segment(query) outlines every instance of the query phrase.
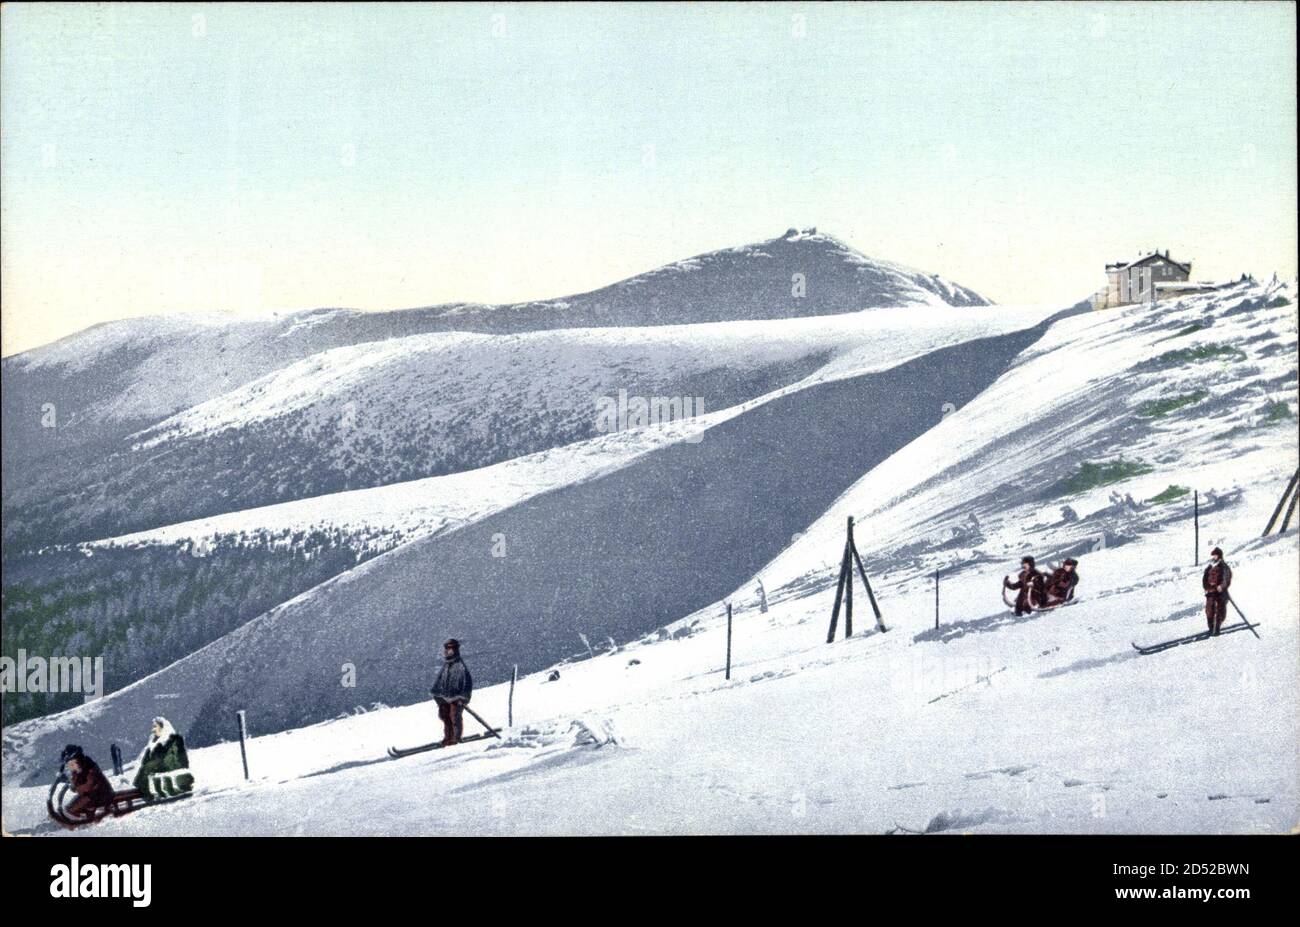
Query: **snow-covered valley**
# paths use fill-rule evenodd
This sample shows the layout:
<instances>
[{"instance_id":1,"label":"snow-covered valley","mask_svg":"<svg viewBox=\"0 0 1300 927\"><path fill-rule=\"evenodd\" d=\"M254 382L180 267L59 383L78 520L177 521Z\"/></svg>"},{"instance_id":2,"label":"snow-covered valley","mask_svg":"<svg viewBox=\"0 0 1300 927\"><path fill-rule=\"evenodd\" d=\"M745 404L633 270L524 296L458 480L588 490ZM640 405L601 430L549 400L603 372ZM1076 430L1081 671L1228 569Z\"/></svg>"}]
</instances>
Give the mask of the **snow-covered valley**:
<instances>
[{"instance_id":1,"label":"snow-covered valley","mask_svg":"<svg viewBox=\"0 0 1300 927\"><path fill-rule=\"evenodd\" d=\"M243 783L238 745L227 740L190 751L199 786L194 797L91 827L88 834L498 834L1084 832L1285 833L1298 820L1296 731L1300 727L1299 530L1259 537L1297 462L1296 285L1243 283L1211 294L1088 314L982 307L979 327L945 320L942 337L881 337L838 351L815 373L686 426L603 437L475 471L351 493L232 513L133 537L128 543L172 542L264 525L390 522L421 536L308 592L157 674L81 708L4 729L4 828L12 832L59 833L45 818L45 789L60 745L74 739L98 756L112 739L135 745L153 713L225 739L234 707L247 708L254 735L324 706L329 715L368 692L409 692L412 703L254 736L248 747L252 781ZM540 625L555 640L545 665L520 677L504 737L392 761L384 749L435 739L436 717L422 695L434 643L455 633L475 671L525 662L514 630L546 577L558 586ZM1132 648L1204 628L1191 496L1198 493L1200 556L1218 543L1234 567L1233 597L1260 628L1143 657ZM999 585L1026 552L1043 564L1077 556L1082 577L1075 603L1017 619L1000 601ZM860 586L853 638L825 642L846 517L851 517L888 632L876 630ZM471 706L494 724L506 723L508 685L477 689ZM560 659L598 624L616 639L591 657ZM852 339L842 316L782 323L825 328L828 346ZM350 659L361 669L358 692L339 692L339 663ZM726 600L733 604L732 679L725 679ZM509 544L505 558L487 556L497 533ZM637 615L596 620L641 603Z\"/></svg>"}]
</instances>

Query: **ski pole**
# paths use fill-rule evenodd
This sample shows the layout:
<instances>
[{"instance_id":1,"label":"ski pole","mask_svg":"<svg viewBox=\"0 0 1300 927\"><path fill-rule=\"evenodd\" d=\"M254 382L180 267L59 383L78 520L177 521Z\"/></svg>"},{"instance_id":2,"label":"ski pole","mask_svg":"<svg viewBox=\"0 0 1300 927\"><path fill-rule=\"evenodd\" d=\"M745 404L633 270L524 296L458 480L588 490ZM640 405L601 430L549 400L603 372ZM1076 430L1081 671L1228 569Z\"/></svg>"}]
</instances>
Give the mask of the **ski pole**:
<instances>
[{"instance_id":1,"label":"ski pole","mask_svg":"<svg viewBox=\"0 0 1300 927\"><path fill-rule=\"evenodd\" d=\"M466 702L463 706L465 711L467 712L485 728L490 733L495 737L500 738L498 731L485 721L475 712L474 712Z\"/></svg>"},{"instance_id":2,"label":"ski pole","mask_svg":"<svg viewBox=\"0 0 1300 927\"><path fill-rule=\"evenodd\" d=\"M1246 616L1242 612L1233 598L1225 590L1225 596L1246 624L1248 629L1251 630L1255 637L1259 640L1259 636L1254 627Z\"/></svg>"}]
</instances>

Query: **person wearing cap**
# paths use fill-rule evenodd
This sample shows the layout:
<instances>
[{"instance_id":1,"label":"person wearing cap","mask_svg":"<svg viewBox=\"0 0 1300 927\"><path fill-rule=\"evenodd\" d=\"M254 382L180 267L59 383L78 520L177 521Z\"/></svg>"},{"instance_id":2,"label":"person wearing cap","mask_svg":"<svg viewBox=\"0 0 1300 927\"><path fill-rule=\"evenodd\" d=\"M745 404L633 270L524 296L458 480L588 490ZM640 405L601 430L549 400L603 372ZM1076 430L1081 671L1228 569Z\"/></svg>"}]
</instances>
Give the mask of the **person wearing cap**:
<instances>
[{"instance_id":1,"label":"person wearing cap","mask_svg":"<svg viewBox=\"0 0 1300 927\"><path fill-rule=\"evenodd\" d=\"M1035 602L1040 604L1044 602L1045 575L1036 569L1035 560L1032 556L1024 556L1021 562L1022 567L1015 583L1004 577L1004 587L1008 589L1019 590L1014 610L1016 616L1032 613Z\"/></svg>"},{"instance_id":2,"label":"person wearing cap","mask_svg":"<svg viewBox=\"0 0 1300 927\"><path fill-rule=\"evenodd\" d=\"M443 661L430 692L438 705L438 715L444 726L443 746L450 746L460 742L463 730L463 706L469 702L472 695L472 676L461 658L459 642L454 638L446 641L443 647Z\"/></svg>"},{"instance_id":3,"label":"person wearing cap","mask_svg":"<svg viewBox=\"0 0 1300 927\"><path fill-rule=\"evenodd\" d=\"M1223 551L1216 546L1211 552L1210 561L1203 573L1202 580L1206 603L1205 609L1208 629L1212 635L1218 636L1226 614L1229 587L1232 579L1232 570L1223 558Z\"/></svg>"},{"instance_id":4,"label":"person wearing cap","mask_svg":"<svg viewBox=\"0 0 1300 927\"><path fill-rule=\"evenodd\" d=\"M1077 565L1078 561L1073 558L1066 558L1050 575L1046 581L1047 605L1054 605L1060 604L1072 598L1078 581Z\"/></svg>"}]
</instances>

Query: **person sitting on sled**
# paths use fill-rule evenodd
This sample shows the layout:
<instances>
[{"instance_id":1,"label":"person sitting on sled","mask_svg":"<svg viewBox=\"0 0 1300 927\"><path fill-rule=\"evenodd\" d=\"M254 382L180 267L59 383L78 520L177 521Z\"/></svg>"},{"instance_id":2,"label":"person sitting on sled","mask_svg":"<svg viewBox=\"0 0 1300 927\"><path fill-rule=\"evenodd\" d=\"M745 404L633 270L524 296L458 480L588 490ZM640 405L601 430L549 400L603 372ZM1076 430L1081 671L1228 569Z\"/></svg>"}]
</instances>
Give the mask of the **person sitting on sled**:
<instances>
[{"instance_id":1,"label":"person sitting on sled","mask_svg":"<svg viewBox=\"0 0 1300 927\"><path fill-rule=\"evenodd\" d=\"M1052 571L1045 583L1046 597L1046 605L1050 607L1064 603L1072 598L1079 578L1076 568L1078 561L1072 558L1066 558L1059 567Z\"/></svg>"},{"instance_id":2,"label":"person sitting on sled","mask_svg":"<svg viewBox=\"0 0 1300 927\"><path fill-rule=\"evenodd\" d=\"M108 806L114 799L114 789L96 762L84 753L80 746L70 744L65 747L61 756L63 768L69 780L70 789L78 795L65 809L69 816L75 819L86 817L96 809Z\"/></svg>"},{"instance_id":3,"label":"person sitting on sled","mask_svg":"<svg viewBox=\"0 0 1300 927\"><path fill-rule=\"evenodd\" d=\"M1204 571L1202 578L1206 604L1205 609L1208 629L1212 635L1218 636L1225 617L1229 595L1228 590L1232 580L1232 570L1223 558L1223 551L1216 546L1211 552L1210 562Z\"/></svg>"},{"instance_id":4,"label":"person sitting on sled","mask_svg":"<svg viewBox=\"0 0 1300 927\"><path fill-rule=\"evenodd\" d=\"M134 786L148 802L173 797L192 791L195 779L188 767L187 751L182 737L165 717L155 717L152 722L151 735L138 760L139 767L134 779Z\"/></svg>"},{"instance_id":5,"label":"person sitting on sled","mask_svg":"<svg viewBox=\"0 0 1300 927\"><path fill-rule=\"evenodd\" d=\"M472 679L469 670L461 659L459 642L453 638L445 642L443 650L443 661L433 686L430 691L438 705L438 715L444 726L443 746L450 746L460 742L463 731L463 708L470 700L472 693Z\"/></svg>"},{"instance_id":6,"label":"person sitting on sled","mask_svg":"<svg viewBox=\"0 0 1300 927\"><path fill-rule=\"evenodd\" d=\"M1036 569L1034 557L1025 555L1021 562L1022 567L1015 583L1004 577L1004 585L1006 589L1019 590L1014 607L1015 615L1030 614L1036 605L1040 605L1044 600L1045 575Z\"/></svg>"}]
</instances>

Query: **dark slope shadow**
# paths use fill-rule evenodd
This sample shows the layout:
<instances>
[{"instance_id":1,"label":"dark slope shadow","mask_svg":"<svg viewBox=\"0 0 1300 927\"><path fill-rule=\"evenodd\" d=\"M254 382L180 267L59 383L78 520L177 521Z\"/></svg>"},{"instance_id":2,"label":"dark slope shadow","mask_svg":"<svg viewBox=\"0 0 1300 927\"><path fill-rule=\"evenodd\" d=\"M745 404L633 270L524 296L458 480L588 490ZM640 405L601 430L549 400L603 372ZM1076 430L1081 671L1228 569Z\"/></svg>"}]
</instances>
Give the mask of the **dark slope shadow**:
<instances>
[{"instance_id":1,"label":"dark slope shadow","mask_svg":"<svg viewBox=\"0 0 1300 927\"><path fill-rule=\"evenodd\" d=\"M976 619L948 623L936 628L929 628L912 636L915 643L936 641L942 643L947 643L973 633L986 633L1023 623L1038 620L1048 613L1037 611L1016 616L1010 609L1004 611Z\"/></svg>"},{"instance_id":2,"label":"dark slope shadow","mask_svg":"<svg viewBox=\"0 0 1300 927\"><path fill-rule=\"evenodd\" d=\"M821 384L771 401L708 430L700 443L671 445L598 479L548 492L460 530L407 545L320 585L135 686L98 702L95 718L69 725L84 737L123 738L156 713L155 692L183 693L165 704L169 715L197 746L230 736L234 710L247 707L259 734L327 719L366 703L407 704L427 698L438 643L456 635L480 686L505 680L516 662L522 674L551 665L580 647L577 634L626 641L726 596L783 549L864 473L940 421L944 404L964 405L990 385L1050 325L1050 319L1032 328L940 349L887 371ZM356 666L356 686L340 685L344 663ZM889 555L859 536L866 558ZM64 732L51 732L48 746L57 753Z\"/></svg>"}]
</instances>

